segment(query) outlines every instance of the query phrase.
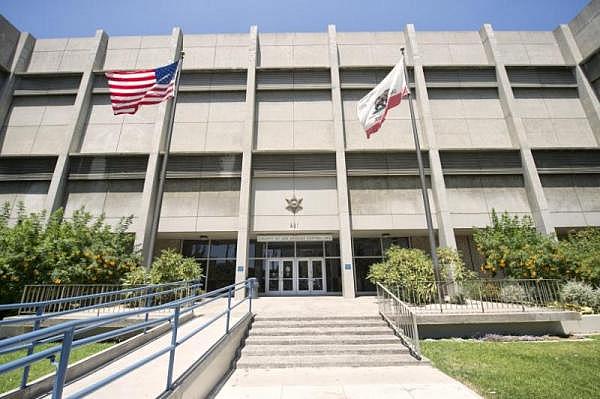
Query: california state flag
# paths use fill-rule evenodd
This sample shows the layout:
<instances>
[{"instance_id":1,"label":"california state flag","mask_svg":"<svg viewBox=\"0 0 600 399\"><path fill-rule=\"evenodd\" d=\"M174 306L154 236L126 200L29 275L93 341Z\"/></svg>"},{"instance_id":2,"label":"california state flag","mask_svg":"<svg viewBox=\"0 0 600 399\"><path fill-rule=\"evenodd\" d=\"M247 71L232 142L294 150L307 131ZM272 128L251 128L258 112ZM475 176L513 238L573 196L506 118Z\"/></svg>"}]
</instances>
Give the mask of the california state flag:
<instances>
[{"instance_id":1,"label":"california state flag","mask_svg":"<svg viewBox=\"0 0 600 399\"><path fill-rule=\"evenodd\" d=\"M374 133L378 131L383 123L387 114L388 110L398 105L401 101L401 99L408 96L409 92L404 65L404 57L402 57L389 74L370 92L358 102L357 107L358 117L366 133L368 139Z\"/></svg>"}]
</instances>

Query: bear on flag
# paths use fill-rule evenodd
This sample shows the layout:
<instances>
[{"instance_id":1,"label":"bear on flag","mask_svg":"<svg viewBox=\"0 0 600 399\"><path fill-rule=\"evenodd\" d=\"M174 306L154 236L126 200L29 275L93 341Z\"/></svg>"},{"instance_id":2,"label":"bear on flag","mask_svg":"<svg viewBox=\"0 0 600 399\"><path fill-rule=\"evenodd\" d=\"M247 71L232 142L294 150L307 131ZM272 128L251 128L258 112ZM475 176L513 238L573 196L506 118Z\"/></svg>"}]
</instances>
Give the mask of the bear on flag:
<instances>
[{"instance_id":1,"label":"bear on flag","mask_svg":"<svg viewBox=\"0 0 600 399\"><path fill-rule=\"evenodd\" d=\"M401 101L401 99L409 95L408 85L404 65L404 57L402 57L389 74L370 92L357 103L357 108L358 118L369 139L373 133L378 131L385 120L388 110L398 105Z\"/></svg>"}]
</instances>

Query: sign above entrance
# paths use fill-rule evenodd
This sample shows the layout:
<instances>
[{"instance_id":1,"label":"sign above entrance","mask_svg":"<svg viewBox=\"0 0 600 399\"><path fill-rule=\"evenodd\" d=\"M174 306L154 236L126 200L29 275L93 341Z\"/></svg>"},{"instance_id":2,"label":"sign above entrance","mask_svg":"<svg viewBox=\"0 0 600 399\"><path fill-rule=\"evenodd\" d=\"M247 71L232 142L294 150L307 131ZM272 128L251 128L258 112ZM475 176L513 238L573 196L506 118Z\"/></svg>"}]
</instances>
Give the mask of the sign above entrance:
<instances>
[{"instance_id":1,"label":"sign above entrance","mask_svg":"<svg viewBox=\"0 0 600 399\"><path fill-rule=\"evenodd\" d=\"M261 235L257 236L257 242L283 242L306 241L332 241L332 235Z\"/></svg>"}]
</instances>

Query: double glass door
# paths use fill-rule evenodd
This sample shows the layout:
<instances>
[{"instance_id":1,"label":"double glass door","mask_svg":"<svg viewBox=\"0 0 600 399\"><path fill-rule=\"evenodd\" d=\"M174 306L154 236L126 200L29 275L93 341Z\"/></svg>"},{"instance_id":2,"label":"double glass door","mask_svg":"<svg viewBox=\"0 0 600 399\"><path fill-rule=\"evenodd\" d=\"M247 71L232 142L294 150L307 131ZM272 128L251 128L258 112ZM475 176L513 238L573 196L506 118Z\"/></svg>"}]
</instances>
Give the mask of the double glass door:
<instances>
[{"instance_id":1,"label":"double glass door","mask_svg":"<svg viewBox=\"0 0 600 399\"><path fill-rule=\"evenodd\" d=\"M265 292L272 295L305 295L326 293L325 267L323 258L289 258L287 259L270 259L267 266L265 279L266 283Z\"/></svg>"}]
</instances>

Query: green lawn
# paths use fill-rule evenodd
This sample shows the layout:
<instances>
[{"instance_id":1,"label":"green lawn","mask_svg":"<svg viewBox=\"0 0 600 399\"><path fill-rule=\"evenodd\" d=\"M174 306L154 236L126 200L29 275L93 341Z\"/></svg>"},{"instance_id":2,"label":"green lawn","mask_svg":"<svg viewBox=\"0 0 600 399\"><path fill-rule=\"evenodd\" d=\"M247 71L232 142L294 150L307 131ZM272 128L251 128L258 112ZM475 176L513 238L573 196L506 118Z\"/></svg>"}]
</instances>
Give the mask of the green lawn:
<instances>
[{"instance_id":1,"label":"green lawn","mask_svg":"<svg viewBox=\"0 0 600 399\"><path fill-rule=\"evenodd\" d=\"M595 399L600 398L600 336L593 336L590 340L546 342L486 342L475 340L429 340L421 342L423 354L430 359L436 367L469 386L486 398L504 399L557 398Z\"/></svg>"},{"instance_id":2,"label":"green lawn","mask_svg":"<svg viewBox=\"0 0 600 399\"><path fill-rule=\"evenodd\" d=\"M105 349L113 345L112 343L95 343L74 349L71 354L69 359L69 363L73 363ZM22 369L19 369L0 375L0 393L8 391L18 387L21 381ZM29 378L30 382L55 370L55 368L49 361L44 359L33 364L30 371ZM19 358L26 354L25 350L3 355L0 355L0 364L4 364L8 362ZM36 347L36 351L46 349L54 346L57 344L44 344ZM61 356L57 355L57 362Z\"/></svg>"}]
</instances>

